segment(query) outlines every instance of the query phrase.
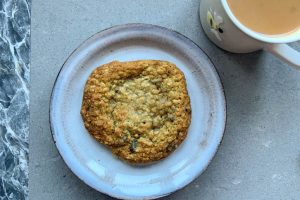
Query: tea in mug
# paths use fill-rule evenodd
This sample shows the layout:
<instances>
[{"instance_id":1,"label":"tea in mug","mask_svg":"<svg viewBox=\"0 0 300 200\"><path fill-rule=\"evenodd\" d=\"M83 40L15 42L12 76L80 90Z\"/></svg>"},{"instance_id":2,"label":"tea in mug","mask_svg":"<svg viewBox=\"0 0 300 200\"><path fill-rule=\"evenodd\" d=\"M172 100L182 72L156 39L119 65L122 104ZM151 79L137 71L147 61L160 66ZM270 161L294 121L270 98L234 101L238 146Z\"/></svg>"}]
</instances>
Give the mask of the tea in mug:
<instances>
[{"instance_id":1,"label":"tea in mug","mask_svg":"<svg viewBox=\"0 0 300 200\"><path fill-rule=\"evenodd\" d=\"M278 35L287 34L294 31L298 30L300 27L300 0L227 0L229 6L232 12L239 21L248 28L256 32L269 35Z\"/></svg>"}]
</instances>

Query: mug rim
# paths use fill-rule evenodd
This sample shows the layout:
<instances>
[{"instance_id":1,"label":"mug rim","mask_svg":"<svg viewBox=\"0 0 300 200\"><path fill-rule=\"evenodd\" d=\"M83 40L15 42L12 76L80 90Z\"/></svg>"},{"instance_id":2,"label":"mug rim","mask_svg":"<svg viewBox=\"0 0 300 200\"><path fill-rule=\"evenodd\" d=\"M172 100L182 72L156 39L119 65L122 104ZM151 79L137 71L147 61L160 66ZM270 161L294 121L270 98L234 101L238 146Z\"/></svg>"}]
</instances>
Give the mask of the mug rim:
<instances>
[{"instance_id":1,"label":"mug rim","mask_svg":"<svg viewBox=\"0 0 300 200\"><path fill-rule=\"evenodd\" d=\"M235 26L241 30L243 32L249 36L260 41L266 42L269 43L288 43L295 42L299 40L300 40L300 29L290 34L282 34L282 38L280 35L277 35L273 36L256 32L250 29L241 23L235 16L231 10L228 4L227 0L221 0L222 5L225 11Z\"/></svg>"}]
</instances>

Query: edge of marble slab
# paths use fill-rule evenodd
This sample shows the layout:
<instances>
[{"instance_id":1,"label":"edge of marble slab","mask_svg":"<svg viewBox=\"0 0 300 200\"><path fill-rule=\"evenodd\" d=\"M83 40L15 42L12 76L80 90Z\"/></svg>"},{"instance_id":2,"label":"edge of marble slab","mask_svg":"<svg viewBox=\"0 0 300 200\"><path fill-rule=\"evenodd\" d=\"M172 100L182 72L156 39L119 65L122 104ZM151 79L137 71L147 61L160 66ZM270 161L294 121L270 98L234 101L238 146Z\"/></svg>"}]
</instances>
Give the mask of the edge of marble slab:
<instances>
[{"instance_id":1,"label":"edge of marble slab","mask_svg":"<svg viewBox=\"0 0 300 200\"><path fill-rule=\"evenodd\" d=\"M29 91L30 43L30 26L31 4L31 0L4 0L0 2L0 92L0 199L28 199L28 146L29 124Z\"/></svg>"}]
</instances>

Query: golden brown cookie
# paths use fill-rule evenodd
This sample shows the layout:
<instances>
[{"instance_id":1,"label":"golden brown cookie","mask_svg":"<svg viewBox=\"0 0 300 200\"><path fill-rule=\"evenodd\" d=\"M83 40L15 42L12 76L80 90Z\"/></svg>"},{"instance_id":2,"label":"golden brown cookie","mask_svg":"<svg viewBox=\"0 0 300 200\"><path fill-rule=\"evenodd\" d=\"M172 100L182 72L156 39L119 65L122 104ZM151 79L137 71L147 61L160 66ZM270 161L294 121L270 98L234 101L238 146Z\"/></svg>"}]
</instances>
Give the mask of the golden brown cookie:
<instances>
[{"instance_id":1,"label":"golden brown cookie","mask_svg":"<svg viewBox=\"0 0 300 200\"><path fill-rule=\"evenodd\" d=\"M191 108L184 75L174 64L164 61L144 60L129 62L119 62L115 61L96 68L92 73L86 83L84 91L81 113L85 127L94 138L111 149L112 152L119 157L132 163L146 163L159 160L166 157L178 147L186 137L191 118Z\"/></svg>"}]
</instances>

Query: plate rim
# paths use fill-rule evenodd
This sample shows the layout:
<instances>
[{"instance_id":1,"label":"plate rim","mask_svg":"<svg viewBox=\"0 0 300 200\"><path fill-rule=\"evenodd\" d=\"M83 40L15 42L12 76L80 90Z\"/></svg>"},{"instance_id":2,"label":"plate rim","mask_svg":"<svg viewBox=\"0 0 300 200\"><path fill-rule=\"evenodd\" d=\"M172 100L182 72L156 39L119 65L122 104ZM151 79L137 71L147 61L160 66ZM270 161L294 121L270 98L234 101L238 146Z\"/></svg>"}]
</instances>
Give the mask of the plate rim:
<instances>
[{"instance_id":1,"label":"plate rim","mask_svg":"<svg viewBox=\"0 0 300 200\"><path fill-rule=\"evenodd\" d=\"M227 102L223 83L221 79L218 71L214 64L206 52L197 44L192 40L186 36L175 30L157 25L146 23L128 23L124 24L120 24L109 27L101 30L93 34L87 38L82 41L67 57L60 68L54 81L52 86L49 104L49 123L51 136L54 143L58 152L64 163L75 176L89 187L94 189L96 191L114 198L121 199L155 199L170 195L171 194L186 187L198 177L205 172L208 167L211 163L219 149L219 148L223 141L225 131L227 127ZM65 65L76 51L84 45L89 40L97 35L113 29L123 29L134 28L132 27L147 28L153 28L163 30L169 33L172 33L183 38L185 43L189 43L194 45L206 56L207 60L211 63L212 67L211 69L215 72L216 78L221 90L221 97L223 97L222 105L223 107L223 119L224 117L223 124L220 140L217 145L212 156L203 169L198 172L196 176L191 179L191 180L170 192L165 193L151 196L144 196L140 198L135 197L114 195L103 190L95 188L95 187L89 184L81 177L75 172L77 170L72 169L67 163L61 152L54 135L55 135L54 130L52 118L53 102L55 91L55 87L63 69L65 68Z\"/></svg>"}]
</instances>

